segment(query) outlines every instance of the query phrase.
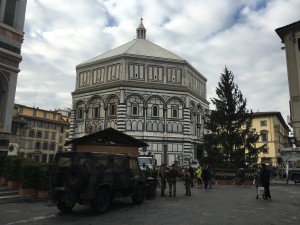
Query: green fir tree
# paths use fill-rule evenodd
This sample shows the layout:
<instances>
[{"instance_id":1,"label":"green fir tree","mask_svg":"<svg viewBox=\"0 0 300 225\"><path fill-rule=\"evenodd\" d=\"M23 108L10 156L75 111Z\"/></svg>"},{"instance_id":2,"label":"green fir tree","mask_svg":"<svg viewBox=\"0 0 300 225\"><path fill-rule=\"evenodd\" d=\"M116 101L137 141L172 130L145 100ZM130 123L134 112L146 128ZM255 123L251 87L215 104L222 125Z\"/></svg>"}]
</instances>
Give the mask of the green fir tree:
<instances>
[{"instance_id":1,"label":"green fir tree","mask_svg":"<svg viewBox=\"0 0 300 225\"><path fill-rule=\"evenodd\" d=\"M241 92L238 88L238 85L234 83L234 74L225 67L224 72L220 77L220 81L216 89L216 93L218 97L211 100L215 107L205 118L205 127L208 132L204 137L204 143L205 149L208 154L207 160L212 164L220 166L241 167L255 163L256 163L258 154L258 149L255 148L255 144L260 136L251 128L252 118L252 111L247 109L247 100L243 96Z\"/></svg>"}]
</instances>

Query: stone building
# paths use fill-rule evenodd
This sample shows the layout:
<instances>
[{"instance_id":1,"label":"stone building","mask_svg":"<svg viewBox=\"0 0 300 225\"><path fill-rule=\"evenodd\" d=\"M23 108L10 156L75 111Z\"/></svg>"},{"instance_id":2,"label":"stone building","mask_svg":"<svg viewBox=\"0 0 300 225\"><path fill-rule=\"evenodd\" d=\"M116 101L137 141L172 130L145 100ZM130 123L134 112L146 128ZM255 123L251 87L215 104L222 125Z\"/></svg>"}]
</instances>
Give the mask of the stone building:
<instances>
[{"instance_id":1,"label":"stone building","mask_svg":"<svg viewBox=\"0 0 300 225\"><path fill-rule=\"evenodd\" d=\"M70 139L78 137L111 127L123 132L147 143L149 147L140 149L140 154L152 155L157 160L157 164L165 163L169 165L176 161L183 163L192 158L199 158L202 154L203 135L204 131L203 124L203 116L207 112L209 104L206 98L206 78L184 59L146 39L146 30L141 20L140 24L136 31L136 39L80 64L76 68L76 88L72 94L73 102L73 109L71 114Z\"/></svg>"},{"instance_id":2,"label":"stone building","mask_svg":"<svg viewBox=\"0 0 300 225\"><path fill-rule=\"evenodd\" d=\"M274 166L278 166L277 158L280 157L279 149L289 146L289 133L290 129L284 120L280 112L254 112L253 115L252 126L260 136L258 142L256 143L256 147L263 147L260 154L259 152L258 163L263 162L267 163Z\"/></svg>"},{"instance_id":3,"label":"stone building","mask_svg":"<svg viewBox=\"0 0 300 225\"><path fill-rule=\"evenodd\" d=\"M279 36L282 42L285 46L281 49L285 49L288 77L289 93L290 99L289 103L290 107L290 115L288 119L289 125L293 128L293 132L297 146L300 146L300 21L275 29L276 32Z\"/></svg>"},{"instance_id":4,"label":"stone building","mask_svg":"<svg viewBox=\"0 0 300 225\"><path fill-rule=\"evenodd\" d=\"M64 145L67 140L68 142L69 130L69 114L67 113L67 109L62 110L58 109L53 111L40 109L35 107L30 107L18 104L15 104L13 112L12 129L10 137L9 150L8 155L22 155L27 158L31 158L40 162L47 163L52 161L55 153L58 151L65 151L69 150Z\"/></svg>"},{"instance_id":5,"label":"stone building","mask_svg":"<svg viewBox=\"0 0 300 225\"><path fill-rule=\"evenodd\" d=\"M7 154L9 142L9 136L11 131L12 117L12 113L14 102L18 73L20 72L19 65L22 60L21 53L21 46L23 42L24 32L23 34L25 15L27 0L1 0L0 3L0 152Z\"/></svg>"}]
</instances>

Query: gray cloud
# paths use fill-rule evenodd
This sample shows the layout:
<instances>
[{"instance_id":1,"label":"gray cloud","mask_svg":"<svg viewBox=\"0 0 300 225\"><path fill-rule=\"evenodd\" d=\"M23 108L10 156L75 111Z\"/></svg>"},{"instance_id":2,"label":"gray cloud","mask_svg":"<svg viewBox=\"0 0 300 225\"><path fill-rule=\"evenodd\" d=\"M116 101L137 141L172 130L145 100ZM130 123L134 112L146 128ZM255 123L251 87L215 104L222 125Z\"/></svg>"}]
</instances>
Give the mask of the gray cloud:
<instances>
[{"instance_id":1,"label":"gray cloud","mask_svg":"<svg viewBox=\"0 0 300 225\"><path fill-rule=\"evenodd\" d=\"M63 1L55 0L47 1L33 0L27 2L27 6L25 26L25 38L22 48L23 61L20 66L21 71L19 75L16 96L16 103L48 109L71 107L72 102L71 93L75 87L76 73L75 69L76 65L132 40L135 35L135 30L139 24L139 17L143 16L148 38L153 42L184 58L208 79L207 86L207 100L215 96L215 90L225 66L234 73L236 82L248 102L248 108L257 111L280 111L284 118L289 115L287 73L284 51L280 50L282 46L280 39L275 32L277 28L299 20L300 1L296 0L274 0L270 1L260 0L228 0L220 1L174 0L170 1L152 0L128 0L124 1L110 0L71 0Z\"/></svg>"}]
</instances>

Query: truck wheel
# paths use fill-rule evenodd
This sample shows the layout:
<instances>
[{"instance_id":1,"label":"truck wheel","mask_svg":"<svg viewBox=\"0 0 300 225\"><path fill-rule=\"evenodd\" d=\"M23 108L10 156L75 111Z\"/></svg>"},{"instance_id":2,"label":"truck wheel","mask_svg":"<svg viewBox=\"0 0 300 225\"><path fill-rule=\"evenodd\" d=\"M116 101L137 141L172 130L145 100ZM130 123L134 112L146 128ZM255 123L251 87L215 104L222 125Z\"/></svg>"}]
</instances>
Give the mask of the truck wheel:
<instances>
[{"instance_id":1,"label":"truck wheel","mask_svg":"<svg viewBox=\"0 0 300 225\"><path fill-rule=\"evenodd\" d=\"M144 200L145 194L145 186L141 184L139 184L136 188L132 197L132 200L134 204L142 204Z\"/></svg>"},{"instance_id":2,"label":"truck wheel","mask_svg":"<svg viewBox=\"0 0 300 225\"><path fill-rule=\"evenodd\" d=\"M80 190L88 181L88 172L86 168L78 164L74 164L67 170L65 180L66 185L70 190L75 191Z\"/></svg>"},{"instance_id":3,"label":"truck wheel","mask_svg":"<svg viewBox=\"0 0 300 225\"><path fill-rule=\"evenodd\" d=\"M293 181L294 179L295 184L300 183L300 175L297 174L293 176Z\"/></svg>"},{"instance_id":4,"label":"truck wheel","mask_svg":"<svg viewBox=\"0 0 300 225\"><path fill-rule=\"evenodd\" d=\"M103 213L107 211L110 206L111 202L111 197L109 191L106 189L100 189L97 193L95 198L92 202L92 204L91 206L94 212L97 213Z\"/></svg>"},{"instance_id":5,"label":"truck wheel","mask_svg":"<svg viewBox=\"0 0 300 225\"><path fill-rule=\"evenodd\" d=\"M75 205L75 204L74 202L71 206L67 206L66 202L62 201L58 201L56 206L57 206L58 209L62 212L67 213L71 212L73 208Z\"/></svg>"}]
</instances>

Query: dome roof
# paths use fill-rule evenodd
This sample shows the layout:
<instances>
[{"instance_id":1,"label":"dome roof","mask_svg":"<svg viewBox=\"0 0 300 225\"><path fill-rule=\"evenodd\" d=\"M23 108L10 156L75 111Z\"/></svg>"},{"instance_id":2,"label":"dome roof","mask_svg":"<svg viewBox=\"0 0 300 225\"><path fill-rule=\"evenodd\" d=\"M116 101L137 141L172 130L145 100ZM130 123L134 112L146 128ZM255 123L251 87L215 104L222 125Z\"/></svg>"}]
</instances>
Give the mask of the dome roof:
<instances>
[{"instance_id":1,"label":"dome roof","mask_svg":"<svg viewBox=\"0 0 300 225\"><path fill-rule=\"evenodd\" d=\"M118 47L98 56L79 64L79 66L86 64L88 64L99 61L105 59L121 55L132 55L145 56L152 57L169 59L176 60L185 61L184 59L169 51L145 39L136 39Z\"/></svg>"},{"instance_id":2,"label":"dome roof","mask_svg":"<svg viewBox=\"0 0 300 225\"><path fill-rule=\"evenodd\" d=\"M185 61L184 59L169 51L157 45L146 39L146 30L143 25L142 23L142 19L141 18L141 22L138 28L136 29L137 33L137 39L135 39L127 43L109 51L93 58L82 63L77 66L82 66L88 64L119 56L126 56L131 55L136 57L137 56L142 56L158 58L162 59Z\"/></svg>"}]
</instances>

